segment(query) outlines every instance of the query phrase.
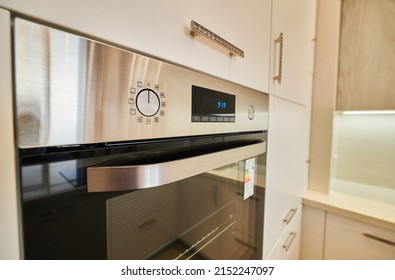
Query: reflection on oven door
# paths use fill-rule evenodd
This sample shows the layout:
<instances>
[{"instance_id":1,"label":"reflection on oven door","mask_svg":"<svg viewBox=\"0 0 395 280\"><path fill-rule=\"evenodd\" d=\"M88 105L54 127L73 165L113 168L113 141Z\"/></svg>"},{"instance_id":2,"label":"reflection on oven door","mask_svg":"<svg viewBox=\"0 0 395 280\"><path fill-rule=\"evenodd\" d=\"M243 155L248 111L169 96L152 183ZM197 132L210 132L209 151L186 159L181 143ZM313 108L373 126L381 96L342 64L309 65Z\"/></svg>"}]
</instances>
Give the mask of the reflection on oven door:
<instances>
[{"instance_id":1,"label":"reflection on oven door","mask_svg":"<svg viewBox=\"0 0 395 280\"><path fill-rule=\"evenodd\" d=\"M258 239L262 239L257 228L261 225L256 223L257 197L263 195L263 188L258 188L254 196L244 200L243 195L243 172L239 162L220 169L223 176L212 173L205 173L174 183L155 188L140 190L107 200L107 243L109 259L244 259L255 258L262 244ZM259 197L259 201L263 201L263 197Z\"/></svg>"}]
</instances>

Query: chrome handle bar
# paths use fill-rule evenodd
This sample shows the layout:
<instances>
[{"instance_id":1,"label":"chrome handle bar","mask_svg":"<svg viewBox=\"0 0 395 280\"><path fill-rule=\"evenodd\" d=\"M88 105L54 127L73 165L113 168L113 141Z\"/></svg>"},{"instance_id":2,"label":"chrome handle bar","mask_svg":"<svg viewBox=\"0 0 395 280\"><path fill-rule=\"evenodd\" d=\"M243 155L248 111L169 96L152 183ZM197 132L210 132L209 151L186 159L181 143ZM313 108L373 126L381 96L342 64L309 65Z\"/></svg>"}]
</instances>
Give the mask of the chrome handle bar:
<instances>
[{"instance_id":1,"label":"chrome handle bar","mask_svg":"<svg viewBox=\"0 0 395 280\"><path fill-rule=\"evenodd\" d=\"M134 190L154 187L175 182L190 177L216 169L235 162L257 156L266 152L266 141L258 143L197 156L151 164L123 166L105 166L89 167L87 170L87 182L88 192L119 191Z\"/></svg>"}]
</instances>

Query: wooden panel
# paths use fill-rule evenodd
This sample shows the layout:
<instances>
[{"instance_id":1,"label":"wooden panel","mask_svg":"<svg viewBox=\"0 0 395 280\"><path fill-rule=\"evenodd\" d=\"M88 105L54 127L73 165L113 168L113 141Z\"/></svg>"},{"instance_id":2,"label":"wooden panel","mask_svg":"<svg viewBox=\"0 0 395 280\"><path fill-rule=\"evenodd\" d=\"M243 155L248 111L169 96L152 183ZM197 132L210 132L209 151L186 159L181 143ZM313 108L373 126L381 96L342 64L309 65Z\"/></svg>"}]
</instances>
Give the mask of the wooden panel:
<instances>
[{"instance_id":1,"label":"wooden panel","mask_svg":"<svg viewBox=\"0 0 395 280\"><path fill-rule=\"evenodd\" d=\"M395 84L394 80L395 66L395 1L391 0L344 0L343 2L339 69L337 110L364 110L395 109Z\"/></svg>"}]
</instances>

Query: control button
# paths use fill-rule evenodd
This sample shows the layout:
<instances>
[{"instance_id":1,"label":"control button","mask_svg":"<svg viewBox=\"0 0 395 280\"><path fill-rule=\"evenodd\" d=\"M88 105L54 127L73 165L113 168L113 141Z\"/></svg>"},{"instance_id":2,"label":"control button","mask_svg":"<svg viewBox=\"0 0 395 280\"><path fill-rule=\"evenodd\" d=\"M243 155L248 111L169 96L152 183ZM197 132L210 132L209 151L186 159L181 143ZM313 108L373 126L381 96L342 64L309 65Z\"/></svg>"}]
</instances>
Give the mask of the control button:
<instances>
[{"instance_id":1,"label":"control button","mask_svg":"<svg viewBox=\"0 0 395 280\"><path fill-rule=\"evenodd\" d=\"M130 115L136 115L136 109L130 109Z\"/></svg>"},{"instance_id":2,"label":"control button","mask_svg":"<svg viewBox=\"0 0 395 280\"><path fill-rule=\"evenodd\" d=\"M162 109L160 112L160 116L164 116L165 114L165 113Z\"/></svg>"},{"instance_id":3,"label":"control button","mask_svg":"<svg viewBox=\"0 0 395 280\"><path fill-rule=\"evenodd\" d=\"M151 124L151 118L146 118L146 124Z\"/></svg>"},{"instance_id":4,"label":"control button","mask_svg":"<svg viewBox=\"0 0 395 280\"><path fill-rule=\"evenodd\" d=\"M217 117L217 122L224 122L224 117L220 116Z\"/></svg>"},{"instance_id":5,"label":"control button","mask_svg":"<svg viewBox=\"0 0 395 280\"><path fill-rule=\"evenodd\" d=\"M139 81L137 83L137 87L143 87L143 82Z\"/></svg>"},{"instance_id":6,"label":"control button","mask_svg":"<svg viewBox=\"0 0 395 280\"><path fill-rule=\"evenodd\" d=\"M164 92L160 92L160 98L165 98L166 96Z\"/></svg>"},{"instance_id":7,"label":"control button","mask_svg":"<svg viewBox=\"0 0 395 280\"><path fill-rule=\"evenodd\" d=\"M142 89L138 94L136 98L136 104L137 108L141 114L147 117L149 117L153 116L159 111L160 107L160 101L158 95L153 90L149 89Z\"/></svg>"},{"instance_id":8,"label":"control button","mask_svg":"<svg viewBox=\"0 0 395 280\"><path fill-rule=\"evenodd\" d=\"M229 120L231 122L235 122L235 117L230 117Z\"/></svg>"},{"instance_id":9,"label":"control button","mask_svg":"<svg viewBox=\"0 0 395 280\"><path fill-rule=\"evenodd\" d=\"M132 87L130 89L130 93L133 94L137 93L136 92L136 88Z\"/></svg>"},{"instance_id":10,"label":"control button","mask_svg":"<svg viewBox=\"0 0 395 280\"><path fill-rule=\"evenodd\" d=\"M201 120L200 116L194 115L192 117L192 122L200 122Z\"/></svg>"},{"instance_id":11,"label":"control button","mask_svg":"<svg viewBox=\"0 0 395 280\"><path fill-rule=\"evenodd\" d=\"M229 117L224 117L224 122L230 122L230 121Z\"/></svg>"},{"instance_id":12,"label":"control button","mask_svg":"<svg viewBox=\"0 0 395 280\"><path fill-rule=\"evenodd\" d=\"M154 121L155 123L159 123L159 117L154 117Z\"/></svg>"},{"instance_id":13,"label":"control button","mask_svg":"<svg viewBox=\"0 0 395 280\"><path fill-rule=\"evenodd\" d=\"M137 117L137 122L139 123L143 123L143 117L139 116L141 117Z\"/></svg>"},{"instance_id":14,"label":"control button","mask_svg":"<svg viewBox=\"0 0 395 280\"><path fill-rule=\"evenodd\" d=\"M209 116L201 116L201 121L204 122L208 122L209 120Z\"/></svg>"},{"instance_id":15,"label":"control button","mask_svg":"<svg viewBox=\"0 0 395 280\"><path fill-rule=\"evenodd\" d=\"M210 122L216 122L217 120L216 116L210 116L209 119Z\"/></svg>"},{"instance_id":16,"label":"control button","mask_svg":"<svg viewBox=\"0 0 395 280\"><path fill-rule=\"evenodd\" d=\"M159 90L159 84L154 84L154 88L155 90Z\"/></svg>"},{"instance_id":17,"label":"control button","mask_svg":"<svg viewBox=\"0 0 395 280\"><path fill-rule=\"evenodd\" d=\"M134 98L129 98L128 101L129 104L134 104Z\"/></svg>"},{"instance_id":18,"label":"control button","mask_svg":"<svg viewBox=\"0 0 395 280\"><path fill-rule=\"evenodd\" d=\"M161 106L164 107L166 107L166 102L161 102Z\"/></svg>"},{"instance_id":19,"label":"control button","mask_svg":"<svg viewBox=\"0 0 395 280\"><path fill-rule=\"evenodd\" d=\"M251 106L253 105L249 106L248 111L248 117L251 121L254 117L254 111L255 111L253 106Z\"/></svg>"}]
</instances>

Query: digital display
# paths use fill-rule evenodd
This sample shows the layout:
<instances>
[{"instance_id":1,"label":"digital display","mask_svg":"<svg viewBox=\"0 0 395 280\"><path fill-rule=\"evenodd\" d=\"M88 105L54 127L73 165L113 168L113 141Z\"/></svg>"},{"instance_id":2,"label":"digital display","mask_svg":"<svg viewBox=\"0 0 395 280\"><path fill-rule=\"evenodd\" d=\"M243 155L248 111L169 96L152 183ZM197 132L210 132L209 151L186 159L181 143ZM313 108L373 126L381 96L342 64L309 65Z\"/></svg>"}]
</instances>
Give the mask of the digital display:
<instances>
[{"instance_id":1,"label":"digital display","mask_svg":"<svg viewBox=\"0 0 395 280\"><path fill-rule=\"evenodd\" d=\"M192 86L192 122L235 122L235 95L201 87L196 86Z\"/></svg>"}]
</instances>

